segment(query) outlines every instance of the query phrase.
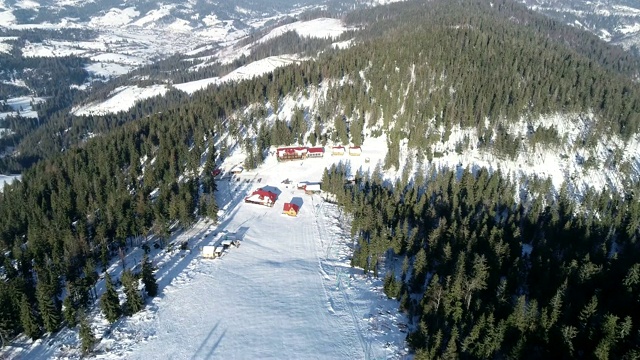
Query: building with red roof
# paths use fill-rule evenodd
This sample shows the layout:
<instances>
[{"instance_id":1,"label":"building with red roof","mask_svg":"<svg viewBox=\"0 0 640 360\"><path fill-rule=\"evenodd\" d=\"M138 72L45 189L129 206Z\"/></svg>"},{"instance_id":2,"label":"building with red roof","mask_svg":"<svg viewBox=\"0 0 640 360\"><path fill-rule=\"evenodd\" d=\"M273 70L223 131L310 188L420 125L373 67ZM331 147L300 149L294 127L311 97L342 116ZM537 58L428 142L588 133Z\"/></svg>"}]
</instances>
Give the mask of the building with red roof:
<instances>
[{"instance_id":1,"label":"building with red roof","mask_svg":"<svg viewBox=\"0 0 640 360\"><path fill-rule=\"evenodd\" d=\"M283 214L286 214L293 217L297 216L299 212L299 206L295 204L291 203L285 203L283 207Z\"/></svg>"},{"instance_id":2,"label":"building with red roof","mask_svg":"<svg viewBox=\"0 0 640 360\"><path fill-rule=\"evenodd\" d=\"M259 189L254 191L251 195L245 198L245 203L250 203L262 205L272 207L275 202L276 202L277 198L277 194L263 189Z\"/></svg>"},{"instance_id":3,"label":"building with red roof","mask_svg":"<svg viewBox=\"0 0 640 360\"><path fill-rule=\"evenodd\" d=\"M310 147L309 149L308 147L308 152L307 156L310 157L323 157L324 153L324 147Z\"/></svg>"}]
</instances>

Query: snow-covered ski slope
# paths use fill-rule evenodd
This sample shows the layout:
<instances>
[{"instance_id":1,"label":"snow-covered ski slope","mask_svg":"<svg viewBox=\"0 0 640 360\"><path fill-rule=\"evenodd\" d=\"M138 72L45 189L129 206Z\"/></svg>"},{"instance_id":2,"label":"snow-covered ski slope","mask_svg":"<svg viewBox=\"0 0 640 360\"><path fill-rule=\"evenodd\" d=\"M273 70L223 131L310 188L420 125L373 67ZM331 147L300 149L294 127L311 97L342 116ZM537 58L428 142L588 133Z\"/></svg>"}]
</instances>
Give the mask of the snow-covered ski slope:
<instances>
[{"instance_id":1,"label":"snow-covered ski slope","mask_svg":"<svg viewBox=\"0 0 640 360\"><path fill-rule=\"evenodd\" d=\"M382 281L350 267L349 257L352 253L349 220L336 205L324 202L320 195L307 195L295 186L301 181L319 182L325 167L337 162L348 163L353 171L371 171L387 152L382 139L371 139L363 145L363 156L331 156L329 146L325 157L278 163L273 154L256 170L246 171L232 179L225 174L244 159L238 148L220 166L225 172L218 181L217 199L221 207L219 224L199 220L193 227L175 233L171 239L175 250L151 250L160 292L158 297L148 300L145 310L109 325L96 307L90 309L92 327L99 342L89 358L110 359L401 359L407 356L405 341L407 319L398 312L399 303L386 297L382 290ZM0 354L9 358L32 359L48 358L63 359L80 359L77 329L64 329L52 336L48 335L35 342L22 338ZM199 249L204 245L219 244L220 235L235 233L240 239L240 246L228 248L220 259L205 259ZM273 208L246 203L242 200L256 189L265 186L279 196ZM126 255L126 267L136 266L142 256L142 249L134 246ZM293 218L281 213L285 202L301 204L299 215ZM114 280L121 277L121 262L115 261L108 270ZM98 297L104 290L104 280L97 283ZM179 245L185 240L190 250L180 250ZM119 288L122 303L125 297ZM290 179L289 185L281 182Z\"/></svg>"},{"instance_id":2,"label":"snow-covered ski slope","mask_svg":"<svg viewBox=\"0 0 640 360\"><path fill-rule=\"evenodd\" d=\"M350 245L348 223L336 205L325 203L319 195L310 196L294 187L298 181L318 181L325 164L339 160L328 155L322 159L276 163L272 156L259 170L239 175L240 181L228 179L218 182L221 201L227 204L222 221L209 236L197 238L190 246L206 245L214 241L214 233L236 233L242 239L240 248L231 248L220 258L211 260L195 255L189 264L163 292L162 297L154 301L158 309L150 322L135 325L149 337L120 355L125 359L150 359L162 353L164 358L277 359L355 359L400 358L404 350L404 335L397 325L406 322L397 312L398 302L386 299L381 289L381 281L363 276L362 270L349 267ZM267 186L280 196L273 207L244 203L242 198L260 186ZM291 201L301 205L299 216L294 218L282 214L283 203ZM287 178L291 180L289 186L281 183Z\"/></svg>"}]
</instances>

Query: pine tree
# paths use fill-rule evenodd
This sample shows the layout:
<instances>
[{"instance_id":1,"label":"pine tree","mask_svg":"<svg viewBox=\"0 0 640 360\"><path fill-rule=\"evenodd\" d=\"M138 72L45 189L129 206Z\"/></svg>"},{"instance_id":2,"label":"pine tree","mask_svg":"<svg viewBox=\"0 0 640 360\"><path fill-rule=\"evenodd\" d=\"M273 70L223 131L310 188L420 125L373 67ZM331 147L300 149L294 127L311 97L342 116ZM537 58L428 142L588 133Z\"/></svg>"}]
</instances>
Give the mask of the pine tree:
<instances>
[{"instance_id":1,"label":"pine tree","mask_svg":"<svg viewBox=\"0 0 640 360\"><path fill-rule=\"evenodd\" d=\"M145 290L150 297L156 297L158 290L158 286L155 278L153 272L153 266L147 255L145 254L143 259L142 268L142 281L145 287Z\"/></svg>"},{"instance_id":2,"label":"pine tree","mask_svg":"<svg viewBox=\"0 0 640 360\"><path fill-rule=\"evenodd\" d=\"M36 294L38 306L46 331L52 333L59 329L61 318L60 305L58 300L51 285L45 283L45 281L39 281L36 286Z\"/></svg>"},{"instance_id":3,"label":"pine tree","mask_svg":"<svg viewBox=\"0 0 640 360\"><path fill-rule=\"evenodd\" d=\"M20 317L23 329L25 334L32 339L35 340L39 338L41 334L41 332L36 315L32 308L26 295L22 295L20 307Z\"/></svg>"},{"instance_id":4,"label":"pine tree","mask_svg":"<svg viewBox=\"0 0 640 360\"><path fill-rule=\"evenodd\" d=\"M68 294L63 301L63 307L62 311L63 315L68 327L75 327L77 324L77 311L70 294Z\"/></svg>"},{"instance_id":5,"label":"pine tree","mask_svg":"<svg viewBox=\"0 0 640 360\"><path fill-rule=\"evenodd\" d=\"M4 338L1 340L6 342L7 338L12 337L19 332L21 320L17 302L12 295L15 292L5 283L0 281L0 335Z\"/></svg>"},{"instance_id":6,"label":"pine tree","mask_svg":"<svg viewBox=\"0 0 640 360\"><path fill-rule=\"evenodd\" d=\"M142 298L138 289L138 280L134 274L129 270L124 270L122 277L122 282L124 287L124 291L126 296L125 308L128 315L131 315L139 311L143 308L143 302Z\"/></svg>"},{"instance_id":7,"label":"pine tree","mask_svg":"<svg viewBox=\"0 0 640 360\"><path fill-rule=\"evenodd\" d=\"M102 311L109 323L113 323L118 320L122 313L117 293L115 289L110 275L106 272L105 279L105 285L106 289L105 293L101 296L100 301L100 306Z\"/></svg>"},{"instance_id":8,"label":"pine tree","mask_svg":"<svg viewBox=\"0 0 640 360\"><path fill-rule=\"evenodd\" d=\"M79 337L81 341L81 349L84 356L91 352L94 346L98 342L91 327L88 321L86 314L80 314L80 320Z\"/></svg>"}]
</instances>

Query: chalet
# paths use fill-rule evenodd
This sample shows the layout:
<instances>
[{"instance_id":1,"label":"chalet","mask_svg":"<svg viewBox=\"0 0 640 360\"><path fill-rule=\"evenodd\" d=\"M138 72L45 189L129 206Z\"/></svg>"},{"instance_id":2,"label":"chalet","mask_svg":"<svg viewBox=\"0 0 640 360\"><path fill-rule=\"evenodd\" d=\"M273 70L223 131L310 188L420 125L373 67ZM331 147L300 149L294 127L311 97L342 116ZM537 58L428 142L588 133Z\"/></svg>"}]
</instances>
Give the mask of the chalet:
<instances>
[{"instance_id":1,"label":"chalet","mask_svg":"<svg viewBox=\"0 0 640 360\"><path fill-rule=\"evenodd\" d=\"M304 190L305 190L305 193L309 195L321 193L321 185L320 183L316 183L314 184L307 184Z\"/></svg>"},{"instance_id":2,"label":"chalet","mask_svg":"<svg viewBox=\"0 0 640 360\"><path fill-rule=\"evenodd\" d=\"M277 199L277 195L274 193L263 189L259 189L254 191L251 195L245 198L245 203L252 203L272 207L274 203L275 203Z\"/></svg>"},{"instance_id":3,"label":"chalet","mask_svg":"<svg viewBox=\"0 0 640 360\"><path fill-rule=\"evenodd\" d=\"M212 174L213 176L217 176L221 174L222 170L218 168L217 168L213 170Z\"/></svg>"},{"instance_id":4,"label":"chalet","mask_svg":"<svg viewBox=\"0 0 640 360\"><path fill-rule=\"evenodd\" d=\"M307 158L308 157L323 157L324 155L324 147L310 147L312 148L308 148Z\"/></svg>"},{"instance_id":5,"label":"chalet","mask_svg":"<svg viewBox=\"0 0 640 360\"><path fill-rule=\"evenodd\" d=\"M335 156L341 156L345 154L345 148L342 146L336 146L332 147L332 155Z\"/></svg>"},{"instance_id":6,"label":"chalet","mask_svg":"<svg viewBox=\"0 0 640 360\"><path fill-rule=\"evenodd\" d=\"M359 156L362 154L362 150L360 146L351 146L349 149L349 155L354 156Z\"/></svg>"},{"instance_id":7,"label":"chalet","mask_svg":"<svg viewBox=\"0 0 640 360\"><path fill-rule=\"evenodd\" d=\"M302 182L297 184L297 189L300 190L305 190L307 185L307 183L306 182Z\"/></svg>"},{"instance_id":8,"label":"chalet","mask_svg":"<svg viewBox=\"0 0 640 360\"><path fill-rule=\"evenodd\" d=\"M278 161L297 160L301 160L306 158L308 151L308 147L287 147L283 148L277 148L277 157Z\"/></svg>"},{"instance_id":9,"label":"chalet","mask_svg":"<svg viewBox=\"0 0 640 360\"><path fill-rule=\"evenodd\" d=\"M298 215L299 211L299 206L295 204L291 203L285 203L283 209L283 214L285 214L294 217Z\"/></svg>"},{"instance_id":10,"label":"chalet","mask_svg":"<svg viewBox=\"0 0 640 360\"><path fill-rule=\"evenodd\" d=\"M241 174L243 171L244 170L242 166L236 166L230 170L230 173L236 175Z\"/></svg>"}]
</instances>

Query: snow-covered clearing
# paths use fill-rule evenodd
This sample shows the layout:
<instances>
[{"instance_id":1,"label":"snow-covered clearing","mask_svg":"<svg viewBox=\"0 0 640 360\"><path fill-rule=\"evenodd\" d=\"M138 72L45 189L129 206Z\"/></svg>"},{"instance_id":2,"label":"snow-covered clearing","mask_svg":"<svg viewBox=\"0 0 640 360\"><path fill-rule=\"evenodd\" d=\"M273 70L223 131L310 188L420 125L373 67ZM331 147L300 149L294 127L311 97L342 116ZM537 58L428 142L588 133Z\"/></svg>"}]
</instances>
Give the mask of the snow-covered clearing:
<instances>
[{"instance_id":1,"label":"snow-covered clearing","mask_svg":"<svg viewBox=\"0 0 640 360\"><path fill-rule=\"evenodd\" d=\"M336 38L346 31L351 29L345 26L340 19L328 18L319 18L308 21L297 21L293 23L280 26L272 30L267 34L253 43L245 45L241 47L237 47L232 43L226 44L217 54L218 61L223 64L228 64L241 57L250 54L252 48L256 45L277 37L289 31L294 31L303 37L324 38Z\"/></svg>"},{"instance_id":2,"label":"snow-covered clearing","mask_svg":"<svg viewBox=\"0 0 640 360\"><path fill-rule=\"evenodd\" d=\"M259 60L240 67L226 75L221 77L215 77L177 84L172 85L177 89L191 94L208 86L214 84L221 84L226 82L246 80L272 71L277 68L305 60L295 55L283 55L279 56L274 56Z\"/></svg>"},{"instance_id":3,"label":"snow-covered clearing","mask_svg":"<svg viewBox=\"0 0 640 360\"><path fill-rule=\"evenodd\" d=\"M120 111L125 111L133 107L135 103L141 100L159 95L162 95L168 91L168 87L165 85L153 85L153 86L141 88L137 86L126 86L120 87L111 92L109 98L102 102L95 102L72 109L72 114L77 116L88 115L102 115L110 113L116 113Z\"/></svg>"},{"instance_id":4,"label":"snow-covered clearing","mask_svg":"<svg viewBox=\"0 0 640 360\"><path fill-rule=\"evenodd\" d=\"M631 24L620 27L621 28L616 29L618 32L626 35L627 34L635 33L640 31L640 23L633 23L635 24Z\"/></svg>"},{"instance_id":5,"label":"snow-covered clearing","mask_svg":"<svg viewBox=\"0 0 640 360\"><path fill-rule=\"evenodd\" d=\"M15 23L16 22L16 18L13 14L13 12L9 10L10 11L0 11L0 24L5 24L5 26L11 25Z\"/></svg>"},{"instance_id":6,"label":"snow-covered clearing","mask_svg":"<svg viewBox=\"0 0 640 360\"><path fill-rule=\"evenodd\" d=\"M140 14L134 7L129 7L124 9L113 8L106 12L104 15L100 16L93 17L89 23L89 26L95 27L104 26L122 26L128 24L136 17Z\"/></svg>"},{"instance_id":7,"label":"snow-covered clearing","mask_svg":"<svg viewBox=\"0 0 640 360\"><path fill-rule=\"evenodd\" d=\"M217 198L221 208L219 224L215 225L201 220L192 227L174 235L171 240L176 246L186 241L190 250L152 250L152 258L158 269L157 273L160 295L149 302L142 312L109 326L96 308L92 312L92 326L99 341L93 356L100 359L200 358L243 359L399 359L406 355L404 330L407 320L397 312L398 301L387 299L382 290L382 280L363 275L362 270L351 268L349 264L352 242L349 235L349 221L336 205L324 202L320 195L308 195L294 187L297 182L320 180L324 168L338 162L349 163L352 169L368 169L384 157L385 149L372 142L364 144L365 151L362 157L338 156L279 163L272 154L258 169L240 174L236 182L226 172L245 157L238 148L225 160L218 184ZM21 340L5 350L4 356L26 358L79 358L77 332L64 328L54 337L32 342ZM228 248L220 259L204 259L198 250L202 246L212 244L219 245L222 234L235 234L242 246ZM258 188L265 186L280 195L274 207L243 203L243 198ZM142 256L142 249L134 246L125 259L126 267L134 266ZM298 218L281 214L285 201L301 205ZM108 269L114 278L120 278L121 264L115 263ZM102 279L97 286L99 296L104 286ZM374 161L367 163L364 156L372 157ZM288 185L281 183L287 178L292 182Z\"/></svg>"},{"instance_id":8,"label":"snow-covered clearing","mask_svg":"<svg viewBox=\"0 0 640 360\"><path fill-rule=\"evenodd\" d=\"M9 43L6 42L8 41L13 41L17 39L17 37L9 36L0 36L0 53L10 53L13 47L13 44Z\"/></svg>"},{"instance_id":9,"label":"snow-covered clearing","mask_svg":"<svg viewBox=\"0 0 640 360\"><path fill-rule=\"evenodd\" d=\"M122 75L128 73L131 69L131 67L125 66L119 64L113 63L93 63L86 66L85 70L94 75L103 77L107 78Z\"/></svg>"},{"instance_id":10,"label":"snow-covered clearing","mask_svg":"<svg viewBox=\"0 0 640 360\"><path fill-rule=\"evenodd\" d=\"M304 37L327 38L336 38L349 29L344 25L340 19L328 18L320 18L308 21L299 21L278 27L272 30L258 41L260 43L265 42L281 35L289 31L295 31L299 36Z\"/></svg>"},{"instance_id":11,"label":"snow-covered clearing","mask_svg":"<svg viewBox=\"0 0 640 360\"><path fill-rule=\"evenodd\" d=\"M45 98L37 97L24 96L20 97L12 98L5 100L6 104L10 106L14 110L11 112L0 112L0 119L3 119L10 115L13 116L21 116L27 118L37 118L37 111L32 109L32 104L36 104L45 101Z\"/></svg>"}]
</instances>

